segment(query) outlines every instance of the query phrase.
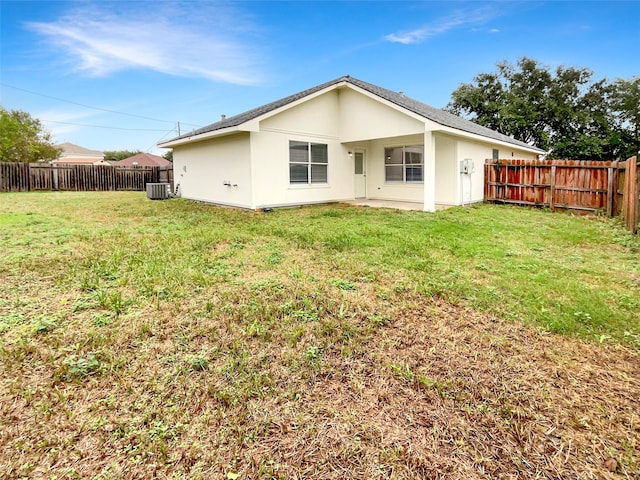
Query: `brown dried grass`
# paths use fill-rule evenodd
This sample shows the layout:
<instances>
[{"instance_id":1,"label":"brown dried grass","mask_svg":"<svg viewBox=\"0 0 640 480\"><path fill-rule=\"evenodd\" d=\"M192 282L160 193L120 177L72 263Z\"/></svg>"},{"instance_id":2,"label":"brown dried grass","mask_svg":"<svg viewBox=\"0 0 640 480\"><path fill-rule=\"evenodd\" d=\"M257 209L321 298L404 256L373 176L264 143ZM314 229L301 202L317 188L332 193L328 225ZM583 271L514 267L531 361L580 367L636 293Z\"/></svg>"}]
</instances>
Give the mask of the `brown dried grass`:
<instances>
[{"instance_id":1,"label":"brown dried grass","mask_svg":"<svg viewBox=\"0 0 640 480\"><path fill-rule=\"evenodd\" d=\"M106 371L81 381L66 381L49 366L56 363L56 345L82 339L88 348L98 341L90 335L67 332L73 339L50 336L45 345L28 341L5 346L2 357L0 441L0 474L5 478L153 478L223 478L232 471L242 478L637 478L640 461L640 420L638 412L640 360L637 353L619 344L597 344L556 335L415 295L399 309L394 298L385 303L386 324L372 325L368 307L376 303L362 292L350 300L363 312L347 318L324 317L295 338L283 327L250 336L233 317L209 319L178 311L150 311L105 333L112 347L101 354ZM204 369L189 368L188 357L199 352L209 359ZM611 458L616 459L615 471L604 463Z\"/></svg>"},{"instance_id":2,"label":"brown dried grass","mask_svg":"<svg viewBox=\"0 0 640 480\"><path fill-rule=\"evenodd\" d=\"M415 253L417 242L403 241L424 231L454 230L442 240L445 251L457 245L457 221L481 235L465 254L475 257L487 244L520 259L533 229L541 224L564 233L576 228L537 214L528 229L504 246L489 237L498 215L492 208L475 211L473 218L464 211L431 225L432 218L395 214L363 217L342 208L302 209L280 217L248 214L185 203L156 204L132 195L62 197L54 195L15 197L6 228L0 231L8 253L0 260L0 478L193 479L232 478L340 479L355 478L559 478L602 479L640 478L639 361L634 309L638 283L635 250L615 244L603 255L588 255L586 250L605 249L604 244L577 237L568 242L555 237L532 252L557 260L581 248L579 268L549 269L544 281L584 274L618 309L588 308L593 320L611 328L565 330L592 340L556 335L508 318L535 321L540 309L504 312L517 302L499 282L516 282L531 303L557 296L565 308L549 308L544 314L572 316L591 306L590 289L563 288L564 282L530 284L532 259L491 265L492 255L481 257L480 283L449 275L474 266L460 258L444 255L436 268L428 262L440 239L422 247L418 256L387 262L399 242L403 247L400 257ZM496 295L481 313L483 282L491 279ZM342 233L364 225L369 229L359 237ZM528 224L518 212L511 225ZM514 276L498 276L500 264L509 271ZM467 294L481 300L464 302ZM576 303L567 297L582 294Z\"/></svg>"}]
</instances>

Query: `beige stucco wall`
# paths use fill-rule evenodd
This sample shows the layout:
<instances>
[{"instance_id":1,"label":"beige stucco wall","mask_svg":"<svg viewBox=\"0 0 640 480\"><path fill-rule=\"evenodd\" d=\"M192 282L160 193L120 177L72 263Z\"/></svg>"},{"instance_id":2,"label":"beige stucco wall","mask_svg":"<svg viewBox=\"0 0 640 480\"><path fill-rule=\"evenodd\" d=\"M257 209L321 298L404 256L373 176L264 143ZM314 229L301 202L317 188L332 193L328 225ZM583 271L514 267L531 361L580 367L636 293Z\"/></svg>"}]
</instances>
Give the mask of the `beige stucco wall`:
<instances>
[{"instance_id":1,"label":"beige stucco wall","mask_svg":"<svg viewBox=\"0 0 640 480\"><path fill-rule=\"evenodd\" d=\"M353 158L348 157L348 149L340 142L339 101L339 93L334 90L311 99L292 108L280 112L261 121L259 132L252 132L251 139L254 204L254 208L347 200L354 198L353 175ZM289 181L289 144L290 140L328 144L328 184L291 185Z\"/></svg>"},{"instance_id":2,"label":"beige stucco wall","mask_svg":"<svg viewBox=\"0 0 640 480\"><path fill-rule=\"evenodd\" d=\"M484 164L486 159L492 158L493 148L498 149L500 158L510 158L533 159L537 158L535 154L521 150L516 147L508 147L495 144L467 140L462 138L457 138L457 170L459 173L459 161L466 159L473 159L475 166L475 170L473 174L469 175L462 175L458 174L462 191L461 196L464 203L481 202L484 196ZM454 204L461 204L459 201Z\"/></svg>"},{"instance_id":3,"label":"beige stucco wall","mask_svg":"<svg viewBox=\"0 0 640 480\"><path fill-rule=\"evenodd\" d=\"M247 208L252 208L250 153L250 137L247 132L235 135L181 146L174 148L174 185L180 184L180 191L182 196L189 199ZM226 181L237 186L226 186L222 183Z\"/></svg>"},{"instance_id":4,"label":"beige stucco wall","mask_svg":"<svg viewBox=\"0 0 640 480\"><path fill-rule=\"evenodd\" d=\"M435 187L435 200L437 204L444 205L455 205L460 204L459 177L457 161L457 144L456 139L450 136L434 134L435 144L435 174L436 178Z\"/></svg>"},{"instance_id":5,"label":"beige stucco wall","mask_svg":"<svg viewBox=\"0 0 640 480\"><path fill-rule=\"evenodd\" d=\"M346 88L338 91L340 111L339 122L341 127L340 135L343 142L351 142L382 138L402 136L413 134L422 134L425 129L425 122L416 119L380 102L358 92Z\"/></svg>"},{"instance_id":6,"label":"beige stucco wall","mask_svg":"<svg viewBox=\"0 0 640 480\"><path fill-rule=\"evenodd\" d=\"M260 130L273 132L303 134L325 138L333 137L336 141L340 135L339 110L339 103L338 92L334 90L306 101L260 121Z\"/></svg>"},{"instance_id":7,"label":"beige stucco wall","mask_svg":"<svg viewBox=\"0 0 640 480\"><path fill-rule=\"evenodd\" d=\"M486 158L491 158L494 148L499 150L501 158L510 157L528 159L535 159L535 154L494 144L467 140L463 138L441 133L434 133L435 149L435 203L441 205L459 205L483 200L484 186L484 163ZM424 143L424 135L411 135L374 140L367 143L367 194L369 198L403 201L424 202L424 184L403 184L385 183L384 158L384 148L389 147L406 145L420 145ZM471 175L460 174L460 161L468 158L474 160L475 170ZM428 176L425 176L427 186L431 185Z\"/></svg>"},{"instance_id":8,"label":"beige stucco wall","mask_svg":"<svg viewBox=\"0 0 640 480\"><path fill-rule=\"evenodd\" d=\"M424 198L424 184L419 184L385 183L384 155L384 151L386 147L417 145L422 145L424 142L424 134L416 135L402 136L391 138L380 139L369 142L370 147L367 152L367 194L369 198L402 201L419 202L423 202Z\"/></svg>"},{"instance_id":9,"label":"beige stucco wall","mask_svg":"<svg viewBox=\"0 0 640 480\"><path fill-rule=\"evenodd\" d=\"M353 159L348 156L347 149L334 138L317 136L310 136L292 131L279 133L271 132L264 132L252 133L251 142L251 148L254 153L252 161L254 201L255 208L348 200L354 199L353 172ZM297 185L291 185L289 181L289 140L323 143L328 144L328 155L327 184Z\"/></svg>"}]
</instances>

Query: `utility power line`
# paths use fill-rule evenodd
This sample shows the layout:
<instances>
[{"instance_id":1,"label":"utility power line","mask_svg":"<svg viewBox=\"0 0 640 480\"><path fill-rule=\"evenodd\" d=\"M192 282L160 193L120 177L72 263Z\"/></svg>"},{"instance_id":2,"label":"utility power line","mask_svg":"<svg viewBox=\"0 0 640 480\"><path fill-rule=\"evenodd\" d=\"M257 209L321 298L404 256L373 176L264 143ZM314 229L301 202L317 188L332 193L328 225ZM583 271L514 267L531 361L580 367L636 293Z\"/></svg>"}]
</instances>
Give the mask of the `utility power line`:
<instances>
[{"instance_id":1,"label":"utility power line","mask_svg":"<svg viewBox=\"0 0 640 480\"><path fill-rule=\"evenodd\" d=\"M157 143L163 140L170 134L171 134L175 132L175 129L172 129L168 131L159 139L151 146L147 149L147 152L151 150L152 148L157 147Z\"/></svg>"},{"instance_id":2,"label":"utility power line","mask_svg":"<svg viewBox=\"0 0 640 480\"><path fill-rule=\"evenodd\" d=\"M41 119L42 122L49 123L54 123L85 127L109 129L131 131L138 131L161 132L166 132L166 129L155 129L133 128L116 127L84 124L52 120Z\"/></svg>"},{"instance_id":3,"label":"utility power line","mask_svg":"<svg viewBox=\"0 0 640 480\"><path fill-rule=\"evenodd\" d=\"M0 82L2 86L25 92L31 94L63 102L80 106L86 108L110 113L138 118L153 121L176 124L176 121L156 119L154 118L123 112L96 107L65 99L29 90ZM183 124L197 127L201 127L199 125L185 123Z\"/></svg>"}]
</instances>

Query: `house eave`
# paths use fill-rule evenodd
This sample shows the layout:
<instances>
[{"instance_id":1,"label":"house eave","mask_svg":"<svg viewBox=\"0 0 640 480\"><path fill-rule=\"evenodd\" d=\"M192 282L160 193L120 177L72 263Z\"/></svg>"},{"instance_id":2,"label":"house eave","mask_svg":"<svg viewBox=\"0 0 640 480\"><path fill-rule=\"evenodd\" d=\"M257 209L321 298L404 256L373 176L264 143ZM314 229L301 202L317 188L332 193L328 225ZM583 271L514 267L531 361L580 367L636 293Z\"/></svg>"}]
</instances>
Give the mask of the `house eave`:
<instances>
[{"instance_id":1,"label":"house eave","mask_svg":"<svg viewBox=\"0 0 640 480\"><path fill-rule=\"evenodd\" d=\"M545 154L545 151L533 146L526 146L498 139L456 128L447 126L440 123L410 109L381 97L358 86L346 82L342 82L334 87L347 87L379 102L387 106L408 116L425 124L425 130L438 131L465 138L480 141L484 143L490 143L537 154Z\"/></svg>"},{"instance_id":2,"label":"house eave","mask_svg":"<svg viewBox=\"0 0 640 480\"><path fill-rule=\"evenodd\" d=\"M433 130L435 132L440 132L455 136L477 141L484 143L489 143L513 149L521 150L536 154L545 154L545 151L533 146L528 146L520 145L497 139L492 138L458 129L438 124L438 128Z\"/></svg>"},{"instance_id":3,"label":"house eave","mask_svg":"<svg viewBox=\"0 0 640 480\"><path fill-rule=\"evenodd\" d=\"M256 129L251 127L252 122L246 122L245 124L212 131L200 134L182 137L164 142L158 142L157 146L161 148L171 148L190 143L199 142L211 139L232 135L237 133L254 131Z\"/></svg>"},{"instance_id":4,"label":"house eave","mask_svg":"<svg viewBox=\"0 0 640 480\"><path fill-rule=\"evenodd\" d=\"M426 131L440 131L461 137L493 144L538 154L547 153L542 150L515 140L509 141L508 136L502 135L497 132L493 132L489 135L476 131L485 127L477 126L472 129L467 129L464 124L457 125L461 122L450 122L446 117L446 113L422 103L386 90L346 76L336 80L309 90L316 90L309 92L305 91L293 96L303 95L293 99L289 97L238 115L236 117L249 116L249 118L235 120L241 122L225 127L216 128L216 124L210 125L215 129L194 135L188 134L157 144L160 148L168 148L236 134L240 132L257 132L261 130L261 122L308 101L332 91L347 89L357 92L422 123ZM229 118L226 123L234 122L235 117ZM256 112L266 107L266 111Z\"/></svg>"}]
</instances>

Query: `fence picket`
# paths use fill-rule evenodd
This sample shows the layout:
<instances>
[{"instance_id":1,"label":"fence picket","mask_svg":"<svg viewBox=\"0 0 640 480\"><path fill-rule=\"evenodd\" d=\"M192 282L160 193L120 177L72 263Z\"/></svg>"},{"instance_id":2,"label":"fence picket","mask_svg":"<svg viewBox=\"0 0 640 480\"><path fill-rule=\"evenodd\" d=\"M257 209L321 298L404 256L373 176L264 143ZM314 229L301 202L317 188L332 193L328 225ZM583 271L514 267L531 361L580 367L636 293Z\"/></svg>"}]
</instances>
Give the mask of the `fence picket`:
<instances>
[{"instance_id":1,"label":"fence picket","mask_svg":"<svg viewBox=\"0 0 640 480\"><path fill-rule=\"evenodd\" d=\"M552 210L565 209L582 211L603 212L610 216L622 215L630 231L637 232L640 224L640 169L636 156L624 162L608 161L599 161L487 159L485 163L485 201L492 203L504 203L531 206L547 207Z\"/></svg>"},{"instance_id":2,"label":"fence picket","mask_svg":"<svg viewBox=\"0 0 640 480\"><path fill-rule=\"evenodd\" d=\"M64 165L56 166L47 164L27 163L12 163L0 162L0 192L14 192L40 190L108 191L119 190L133 190L142 191L146 189L146 184L160 178L173 186L173 168L157 167L125 167L109 165Z\"/></svg>"}]
</instances>

